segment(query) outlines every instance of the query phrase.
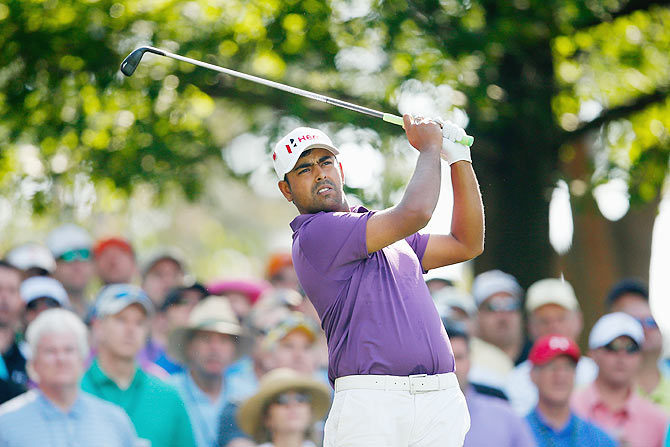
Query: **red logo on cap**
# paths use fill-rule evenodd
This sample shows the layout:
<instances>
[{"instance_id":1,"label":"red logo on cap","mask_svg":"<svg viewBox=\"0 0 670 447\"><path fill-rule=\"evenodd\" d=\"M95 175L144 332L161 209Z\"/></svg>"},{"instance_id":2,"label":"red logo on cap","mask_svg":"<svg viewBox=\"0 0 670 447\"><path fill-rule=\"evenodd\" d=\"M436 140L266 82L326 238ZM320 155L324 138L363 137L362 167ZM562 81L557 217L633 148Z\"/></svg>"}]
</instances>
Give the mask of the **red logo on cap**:
<instances>
[{"instance_id":1,"label":"red logo on cap","mask_svg":"<svg viewBox=\"0 0 670 447\"><path fill-rule=\"evenodd\" d=\"M293 153L292 152L290 147L288 144L286 145L285 146L289 154Z\"/></svg>"},{"instance_id":2,"label":"red logo on cap","mask_svg":"<svg viewBox=\"0 0 670 447\"><path fill-rule=\"evenodd\" d=\"M272 157L274 162L276 160L277 156L276 152L273 152Z\"/></svg>"}]
</instances>

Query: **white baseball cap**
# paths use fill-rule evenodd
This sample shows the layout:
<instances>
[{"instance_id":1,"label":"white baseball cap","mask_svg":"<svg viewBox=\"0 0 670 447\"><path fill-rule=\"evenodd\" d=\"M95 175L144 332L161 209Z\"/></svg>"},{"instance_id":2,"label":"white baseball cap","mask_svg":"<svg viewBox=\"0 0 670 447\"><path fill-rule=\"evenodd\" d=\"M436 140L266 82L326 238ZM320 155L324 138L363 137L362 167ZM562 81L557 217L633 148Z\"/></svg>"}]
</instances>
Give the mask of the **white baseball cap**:
<instances>
[{"instance_id":1,"label":"white baseball cap","mask_svg":"<svg viewBox=\"0 0 670 447\"><path fill-rule=\"evenodd\" d=\"M433 295L433 299L436 306L441 317L448 316L452 308L457 308L463 310L470 317L476 316L477 310L471 295L456 288L447 286L437 291Z\"/></svg>"},{"instance_id":2,"label":"white baseball cap","mask_svg":"<svg viewBox=\"0 0 670 447\"><path fill-rule=\"evenodd\" d=\"M614 312L603 316L597 321L591 331L589 338L589 349L596 349L605 346L615 339L621 336L627 336L634 340L640 346L644 341L644 331L641 325L634 317L622 312Z\"/></svg>"},{"instance_id":3,"label":"white baseball cap","mask_svg":"<svg viewBox=\"0 0 670 447\"><path fill-rule=\"evenodd\" d=\"M54 299L63 307L69 307L69 299L66 291L60 282L50 277L42 276L33 276L21 282L20 293L25 305L37 299L46 297Z\"/></svg>"},{"instance_id":4,"label":"white baseball cap","mask_svg":"<svg viewBox=\"0 0 670 447\"><path fill-rule=\"evenodd\" d=\"M53 255L57 259L65 253L72 250L87 249L91 250L93 243L92 239L85 229L73 224L65 224L51 231L47 236L46 243Z\"/></svg>"},{"instance_id":5,"label":"white baseball cap","mask_svg":"<svg viewBox=\"0 0 670 447\"><path fill-rule=\"evenodd\" d=\"M105 286L99 291L96 300L94 310L94 316L100 318L117 314L132 304L138 303L144 308L147 315L152 315L154 311L154 306L147 294L139 287L133 284L119 283Z\"/></svg>"},{"instance_id":6,"label":"white baseball cap","mask_svg":"<svg viewBox=\"0 0 670 447\"><path fill-rule=\"evenodd\" d=\"M272 154L273 162L275 171L280 180L289 172L294 168L301 154L306 151L315 148L320 148L327 149L335 155L340 153L327 135L321 131L317 129L306 127L298 127L290 132L278 142Z\"/></svg>"},{"instance_id":7,"label":"white baseball cap","mask_svg":"<svg viewBox=\"0 0 670 447\"><path fill-rule=\"evenodd\" d=\"M6 261L21 270L25 271L34 268L39 268L49 272L53 272L56 266L54 258L49 249L41 244L34 242L29 242L15 247L7 254Z\"/></svg>"},{"instance_id":8,"label":"white baseball cap","mask_svg":"<svg viewBox=\"0 0 670 447\"><path fill-rule=\"evenodd\" d=\"M475 302L478 307L491 296L497 293L505 293L518 299L522 299L523 290L517 281L515 277L510 274L497 270L491 270L482 273L476 276L473 282L472 288L472 292Z\"/></svg>"},{"instance_id":9,"label":"white baseball cap","mask_svg":"<svg viewBox=\"0 0 670 447\"><path fill-rule=\"evenodd\" d=\"M526 301L525 306L528 313L531 313L540 307L549 304L555 304L572 311L580 309L573 287L565 280L553 278L547 278L538 281L531 285L528 290L526 296Z\"/></svg>"}]
</instances>

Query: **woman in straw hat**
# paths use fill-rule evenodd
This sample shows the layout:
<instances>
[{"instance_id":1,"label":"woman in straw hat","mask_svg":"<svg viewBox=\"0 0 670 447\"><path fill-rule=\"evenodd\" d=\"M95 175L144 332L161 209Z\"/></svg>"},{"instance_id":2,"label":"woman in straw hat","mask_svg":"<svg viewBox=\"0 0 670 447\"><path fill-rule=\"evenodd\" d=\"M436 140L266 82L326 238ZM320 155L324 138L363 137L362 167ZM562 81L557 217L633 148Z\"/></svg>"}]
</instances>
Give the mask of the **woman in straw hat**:
<instances>
[{"instance_id":1,"label":"woman in straw hat","mask_svg":"<svg viewBox=\"0 0 670 447\"><path fill-rule=\"evenodd\" d=\"M258 392L242 404L237 417L240 428L253 437L256 442L261 443L261 447L314 447L314 443L309 440L309 431L315 422L324 418L330 406L330 389L324 384L288 368L279 368L269 372L261 378L260 385Z\"/></svg>"}]
</instances>

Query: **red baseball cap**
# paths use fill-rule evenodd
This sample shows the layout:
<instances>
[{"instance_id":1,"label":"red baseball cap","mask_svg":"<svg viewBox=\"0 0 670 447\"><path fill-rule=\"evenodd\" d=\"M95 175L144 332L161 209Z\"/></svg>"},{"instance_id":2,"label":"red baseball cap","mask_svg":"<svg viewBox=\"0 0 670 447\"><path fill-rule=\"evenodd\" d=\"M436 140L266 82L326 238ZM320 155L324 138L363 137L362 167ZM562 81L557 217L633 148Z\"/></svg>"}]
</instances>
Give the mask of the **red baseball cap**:
<instances>
[{"instance_id":1,"label":"red baseball cap","mask_svg":"<svg viewBox=\"0 0 670 447\"><path fill-rule=\"evenodd\" d=\"M569 338L564 336L552 334L540 338L535 342L530 351L528 358L533 365L538 366L544 365L558 356L565 355L571 358L578 363L580 356L580 352L579 348L575 342Z\"/></svg>"},{"instance_id":2,"label":"red baseball cap","mask_svg":"<svg viewBox=\"0 0 670 447\"><path fill-rule=\"evenodd\" d=\"M111 238L101 239L96 242L93 248L94 256L98 256L104 251L108 248L114 246L126 251L130 254L134 256L134 251L130 243L126 240L122 238L118 237L109 237Z\"/></svg>"}]
</instances>

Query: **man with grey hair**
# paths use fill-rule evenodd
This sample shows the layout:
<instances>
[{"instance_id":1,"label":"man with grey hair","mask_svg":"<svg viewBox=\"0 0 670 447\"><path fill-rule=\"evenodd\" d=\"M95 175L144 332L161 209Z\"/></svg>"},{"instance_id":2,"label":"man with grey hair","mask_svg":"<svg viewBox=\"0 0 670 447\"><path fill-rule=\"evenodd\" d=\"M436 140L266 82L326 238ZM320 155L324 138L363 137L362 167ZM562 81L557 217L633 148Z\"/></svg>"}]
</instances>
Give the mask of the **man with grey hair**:
<instances>
[{"instance_id":1,"label":"man with grey hair","mask_svg":"<svg viewBox=\"0 0 670 447\"><path fill-rule=\"evenodd\" d=\"M88 352L86 327L76 315L65 309L50 309L39 315L28 328L26 338L32 354L28 367L31 377L39 386L7 402L0 407L0 446L46 445L53 446L87 445L126 446L138 445L135 431L129 418L120 408L82 391L79 386Z\"/></svg>"}]
</instances>

